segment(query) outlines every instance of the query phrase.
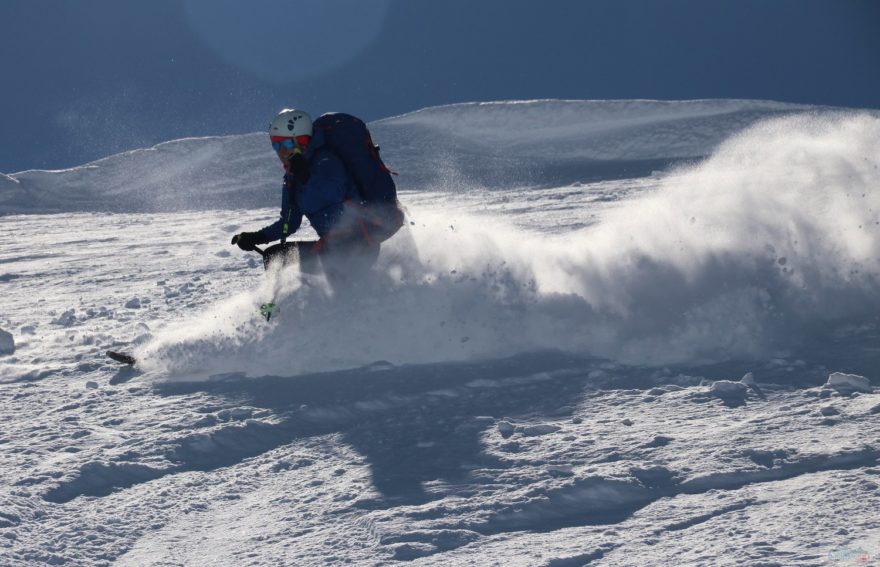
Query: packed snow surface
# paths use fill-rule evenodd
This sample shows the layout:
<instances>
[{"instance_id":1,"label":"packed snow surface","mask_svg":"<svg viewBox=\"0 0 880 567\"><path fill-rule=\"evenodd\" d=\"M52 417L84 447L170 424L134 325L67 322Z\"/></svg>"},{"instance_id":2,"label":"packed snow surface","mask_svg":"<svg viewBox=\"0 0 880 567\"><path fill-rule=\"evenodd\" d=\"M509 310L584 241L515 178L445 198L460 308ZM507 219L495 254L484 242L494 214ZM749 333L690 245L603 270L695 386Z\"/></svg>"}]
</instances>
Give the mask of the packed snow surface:
<instances>
[{"instance_id":1,"label":"packed snow surface","mask_svg":"<svg viewBox=\"0 0 880 567\"><path fill-rule=\"evenodd\" d=\"M0 176L0 408L5 426L0 436L0 556L4 565L212 565L321 564L574 565L837 564L880 557L880 459L878 378L880 122L877 114L751 101L532 101L435 107L370 125L397 179L409 223L385 245L373 274L337 287L291 268L263 273L260 258L228 245L232 233L264 227L277 215L279 166L262 135L177 140L63 171L30 171ZM132 369L104 358L106 349L133 352L140 362ZM271 300L281 309L269 323L259 316L259 306Z\"/></svg>"}]
</instances>

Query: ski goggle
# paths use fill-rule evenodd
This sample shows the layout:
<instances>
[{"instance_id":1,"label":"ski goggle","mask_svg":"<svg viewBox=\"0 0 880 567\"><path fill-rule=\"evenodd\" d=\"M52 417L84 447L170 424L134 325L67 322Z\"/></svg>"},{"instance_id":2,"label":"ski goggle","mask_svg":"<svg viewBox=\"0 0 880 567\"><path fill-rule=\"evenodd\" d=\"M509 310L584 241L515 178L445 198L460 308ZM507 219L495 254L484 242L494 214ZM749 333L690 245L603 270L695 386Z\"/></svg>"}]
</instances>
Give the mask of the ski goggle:
<instances>
[{"instance_id":1,"label":"ski goggle","mask_svg":"<svg viewBox=\"0 0 880 567\"><path fill-rule=\"evenodd\" d=\"M310 137L303 135L295 138L283 137L278 137L272 136L271 139L273 150L277 152L283 147L289 150L291 150L298 146L304 147L308 145Z\"/></svg>"},{"instance_id":2,"label":"ski goggle","mask_svg":"<svg viewBox=\"0 0 880 567\"><path fill-rule=\"evenodd\" d=\"M278 152L283 147L289 149L293 149L296 145L295 141L291 138L288 138L281 141L273 141L272 144L274 151Z\"/></svg>"}]
</instances>

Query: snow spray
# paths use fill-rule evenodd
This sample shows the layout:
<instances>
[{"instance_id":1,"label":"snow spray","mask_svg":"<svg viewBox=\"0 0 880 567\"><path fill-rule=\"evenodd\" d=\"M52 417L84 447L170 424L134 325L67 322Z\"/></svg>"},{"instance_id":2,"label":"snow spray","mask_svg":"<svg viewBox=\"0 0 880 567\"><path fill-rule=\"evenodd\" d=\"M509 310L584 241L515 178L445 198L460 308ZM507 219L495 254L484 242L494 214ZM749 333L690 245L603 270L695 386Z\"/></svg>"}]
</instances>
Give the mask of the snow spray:
<instances>
[{"instance_id":1,"label":"snow spray","mask_svg":"<svg viewBox=\"0 0 880 567\"><path fill-rule=\"evenodd\" d=\"M161 333L139 355L171 373L240 371L250 374L292 374L357 366L385 359L396 364L434 362L496 356L553 348L639 364L695 363L772 357L781 351L808 349L819 337L845 327L876 324L880 313L878 237L880 233L880 119L867 114L826 112L796 115L760 122L725 142L706 161L667 173L656 192L628 201L606 214L598 225L552 238L515 228L501 218L457 216L453 225L441 209L411 210L412 226L386 243L374 274L349 290L334 290L287 272L268 277L262 288L231 299L195 320ZM268 324L256 311L271 288L281 313Z\"/></svg>"}]
</instances>

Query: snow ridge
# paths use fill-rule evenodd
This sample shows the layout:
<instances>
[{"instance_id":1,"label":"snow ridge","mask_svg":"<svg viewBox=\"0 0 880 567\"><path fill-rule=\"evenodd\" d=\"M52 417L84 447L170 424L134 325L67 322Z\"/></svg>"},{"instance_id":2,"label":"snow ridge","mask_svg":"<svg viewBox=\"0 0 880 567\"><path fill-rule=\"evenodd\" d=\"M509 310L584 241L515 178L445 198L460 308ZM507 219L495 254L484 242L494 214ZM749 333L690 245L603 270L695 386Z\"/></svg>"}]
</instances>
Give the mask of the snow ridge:
<instances>
[{"instance_id":1,"label":"snow ridge","mask_svg":"<svg viewBox=\"0 0 880 567\"><path fill-rule=\"evenodd\" d=\"M785 113L802 112L815 107L760 101L555 101L541 101L464 104L431 108L370 124L374 137L382 146L384 160L398 172L401 190L452 190L476 186L502 189L512 184L563 183L612 172L645 175L678 159L703 157L728 136L761 119ZM59 171L35 170L0 176L0 214L88 211L141 212L250 208L276 205L282 171L263 134L179 139L105 158L83 166Z\"/></svg>"}]
</instances>

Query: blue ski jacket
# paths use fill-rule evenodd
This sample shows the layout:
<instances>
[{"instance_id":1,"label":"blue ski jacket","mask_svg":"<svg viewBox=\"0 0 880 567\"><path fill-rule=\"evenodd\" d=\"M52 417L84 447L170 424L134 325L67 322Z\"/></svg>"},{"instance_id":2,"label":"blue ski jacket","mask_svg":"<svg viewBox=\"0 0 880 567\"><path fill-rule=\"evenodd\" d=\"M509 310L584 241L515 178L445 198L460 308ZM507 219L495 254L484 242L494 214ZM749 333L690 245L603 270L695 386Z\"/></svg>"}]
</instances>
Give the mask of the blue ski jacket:
<instances>
[{"instance_id":1,"label":"blue ski jacket","mask_svg":"<svg viewBox=\"0 0 880 567\"><path fill-rule=\"evenodd\" d=\"M341 220L345 209L344 203L350 200L361 202L354 178L337 155L324 146L324 136L322 131L316 130L304 154L310 166L310 177L306 184L299 183L290 173L285 174L282 192L282 201L280 219L259 231L269 242L286 238L299 230L304 215L321 238L325 237Z\"/></svg>"}]
</instances>

